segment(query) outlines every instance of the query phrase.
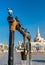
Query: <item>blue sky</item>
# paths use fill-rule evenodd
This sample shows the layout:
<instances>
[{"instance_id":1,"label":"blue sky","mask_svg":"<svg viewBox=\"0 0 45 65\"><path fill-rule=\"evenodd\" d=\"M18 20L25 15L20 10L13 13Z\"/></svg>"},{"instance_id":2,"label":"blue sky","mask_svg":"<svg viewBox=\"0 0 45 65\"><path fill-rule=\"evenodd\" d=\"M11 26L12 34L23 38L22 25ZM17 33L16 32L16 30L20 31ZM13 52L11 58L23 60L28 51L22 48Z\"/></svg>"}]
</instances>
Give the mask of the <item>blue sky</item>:
<instances>
[{"instance_id":1,"label":"blue sky","mask_svg":"<svg viewBox=\"0 0 45 65\"><path fill-rule=\"evenodd\" d=\"M27 28L31 35L33 41L34 39L34 38L37 32L38 26L40 28L40 32L42 37L45 39L45 0L0 0L0 42L4 43L8 43L9 41L8 42L9 38L9 28L7 20L8 13L7 12L7 8L11 8L13 11L13 17L18 16L19 19L21 23L24 28ZM18 32L16 30L15 35L15 43L19 41L19 40L22 41L23 41L23 39L22 35Z\"/></svg>"}]
</instances>

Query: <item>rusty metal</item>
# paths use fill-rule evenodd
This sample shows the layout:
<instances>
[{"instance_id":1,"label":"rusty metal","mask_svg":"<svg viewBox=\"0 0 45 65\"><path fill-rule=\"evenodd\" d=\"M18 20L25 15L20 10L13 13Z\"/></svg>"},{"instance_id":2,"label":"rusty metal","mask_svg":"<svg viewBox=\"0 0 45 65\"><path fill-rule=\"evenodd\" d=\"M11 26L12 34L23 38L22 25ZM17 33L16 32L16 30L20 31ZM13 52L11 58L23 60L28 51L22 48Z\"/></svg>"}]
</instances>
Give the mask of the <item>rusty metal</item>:
<instances>
[{"instance_id":1,"label":"rusty metal","mask_svg":"<svg viewBox=\"0 0 45 65\"><path fill-rule=\"evenodd\" d=\"M8 65L13 65L14 61L13 63L14 59L14 32L15 28L14 30L15 26L13 29L14 23L14 21L12 16L8 16L7 21L8 19L9 27L9 46L8 59Z\"/></svg>"},{"instance_id":2,"label":"rusty metal","mask_svg":"<svg viewBox=\"0 0 45 65\"><path fill-rule=\"evenodd\" d=\"M21 52L21 59L23 60L27 60L27 54L24 50L24 52Z\"/></svg>"},{"instance_id":3,"label":"rusty metal","mask_svg":"<svg viewBox=\"0 0 45 65\"><path fill-rule=\"evenodd\" d=\"M31 40L30 38L29 45L29 65L31 65Z\"/></svg>"},{"instance_id":4,"label":"rusty metal","mask_svg":"<svg viewBox=\"0 0 45 65\"><path fill-rule=\"evenodd\" d=\"M30 41L30 40L31 38L29 34L28 35L26 31L25 33L25 30L20 23L20 21L16 18L14 19L12 15L9 15L7 19L9 24L9 33L10 31L9 36L9 52L8 56L9 54L8 59L8 65L13 65L14 57L13 53L14 51L14 31L17 30L20 32L20 35L21 33L24 39L24 52L21 52L21 56L22 60L26 60L27 58L26 45L26 39L27 37L28 41ZM31 45L30 42L29 43L30 48L29 46L30 52L31 50ZM30 59L30 56L29 57Z\"/></svg>"},{"instance_id":5,"label":"rusty metal","mask_svg":"<svg viewBox=\"0 0 45 65\"><path fill-rule=\"evenodd\" d=\"M27 58L26 46L26 34L24 37L24 50L25 51L21 52L21 58L22 60L26 60Z\"/></svg>"},{"instance_id":6,"label":"rusty metal","mask_svg":"<svg viewBox=\"0 0 45 65\"><path fill-rule=\"evenodd\" d=\"M13 63L14 59L14 31L11 31L10 29L9 38L9 49L8 60L8 65L13 65L14 61Z\"/></svg>"}]
</instances>

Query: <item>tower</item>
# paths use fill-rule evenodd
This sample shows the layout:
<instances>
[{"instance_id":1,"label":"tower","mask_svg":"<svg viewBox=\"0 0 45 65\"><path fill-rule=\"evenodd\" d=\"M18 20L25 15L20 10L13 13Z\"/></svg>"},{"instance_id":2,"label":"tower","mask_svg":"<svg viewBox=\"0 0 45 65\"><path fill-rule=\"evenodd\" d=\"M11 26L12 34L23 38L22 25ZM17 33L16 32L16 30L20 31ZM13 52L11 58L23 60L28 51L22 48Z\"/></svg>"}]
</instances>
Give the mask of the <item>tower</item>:
<instances>
[{"instance_id":1,"label":"tower","mask_svg":"<svg viewBox=\"0 0 45 65\"><path fill-rule=\"evenodd\" d=\"M39 28L38 26L38 30L36 36L34 40L34 42L38 42L41 41L42 37L41 39Z\"/></svg>"},{"instance_id":2,"label":"tower","mask_svg":"<svg viewBox=\"0 0 45 65\"><path fill-rule=\"evenodd\" d=\"M38 26L38 30L36 36L36 37L40 37L40 33L39 28Z\"/></svg>"}]
</instances>

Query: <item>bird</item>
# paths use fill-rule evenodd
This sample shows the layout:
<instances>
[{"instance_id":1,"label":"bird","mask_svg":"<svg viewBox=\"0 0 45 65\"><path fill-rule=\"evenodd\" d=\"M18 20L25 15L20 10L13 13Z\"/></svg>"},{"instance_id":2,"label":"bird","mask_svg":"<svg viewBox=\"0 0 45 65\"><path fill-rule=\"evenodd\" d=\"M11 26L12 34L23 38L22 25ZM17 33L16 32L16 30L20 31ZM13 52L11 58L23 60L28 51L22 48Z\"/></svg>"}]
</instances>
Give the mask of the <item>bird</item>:
<instances>
[{"instance_id":1,"label":"bird","mask_svg":"<svg viewBox=\"0 0 45 65\"><path fill-rule=\"evenodd\" d=\"M8 8L8 14L11 16L13 12L12 9Z\"/></svg>"}]
</instances>

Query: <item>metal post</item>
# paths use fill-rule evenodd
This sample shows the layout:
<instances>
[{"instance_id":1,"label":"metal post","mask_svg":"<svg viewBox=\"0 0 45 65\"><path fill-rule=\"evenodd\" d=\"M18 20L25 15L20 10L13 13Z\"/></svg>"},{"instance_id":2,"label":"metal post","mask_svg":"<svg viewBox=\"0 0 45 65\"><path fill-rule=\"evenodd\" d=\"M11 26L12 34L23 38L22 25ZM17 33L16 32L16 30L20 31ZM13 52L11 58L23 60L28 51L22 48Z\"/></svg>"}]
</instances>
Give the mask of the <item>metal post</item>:
<instances>
[{"instance_id":1,"label":"metal post","mask_svg":"<svg viewBox=\"0 0 45 65\"><path fill-rule=\"evenodd\" d=\"M25 51L21 52L21 56L22 60L27 60L27 56L26 45L26 36L24 36L24 50Z\"/></svg>"},{"instance_id":2,"label":"metal post","mask_svg":"<svg viewBox=\"0 0 45 65\"><path fill-rule=\"evenodd\" d=\"M26 34L24 37L24 50L26 50Z\"/></svg>"},{"instance_id":3,"label":"metal post","mask_svg":"<svg viewBox=\"0 0 45 65\"><path fill-rule=\"evenodd\" d=\"M8 65L13 65L14 55L14 31L11 31L10 29L9 36L9 52L8 61Z\"/></svg>"},{"instance_id":4,"label":"metal post","mask_svg":"<svg viewBox=\"0 0 45 65\"><path fill-rule=\"evenodd\" d=\"M22 65L27 65L27 54L26 50L27 52L26 47L26 34L23 39L24 39L24 50L25 51L21 52L22 59L21 63L22 61Z\"/></svg>"},{"instance_id":5,"label":"metal post","mask_svg":"<svg viewBox=\"0 0 45 65\"><path fill-rule=\"evenodd\" d=\"M13 65L14 61L13 63L14 59L14 32L16 29L17 23L13 17L12 14L12 9L11 11L8 7L8 13L9 15L7 19L9 24L9 48L8 61L8 65Z\"/></svg>"},{"instance_id":6,"label":"metal post","mask_svg":"<svg viewBox=\"0 0 45 65\"><path fill-rule=\"evenodd\" d=\"M31 39L29 42L29 65L31 65Z\"/></svg>"}]
</instances>

